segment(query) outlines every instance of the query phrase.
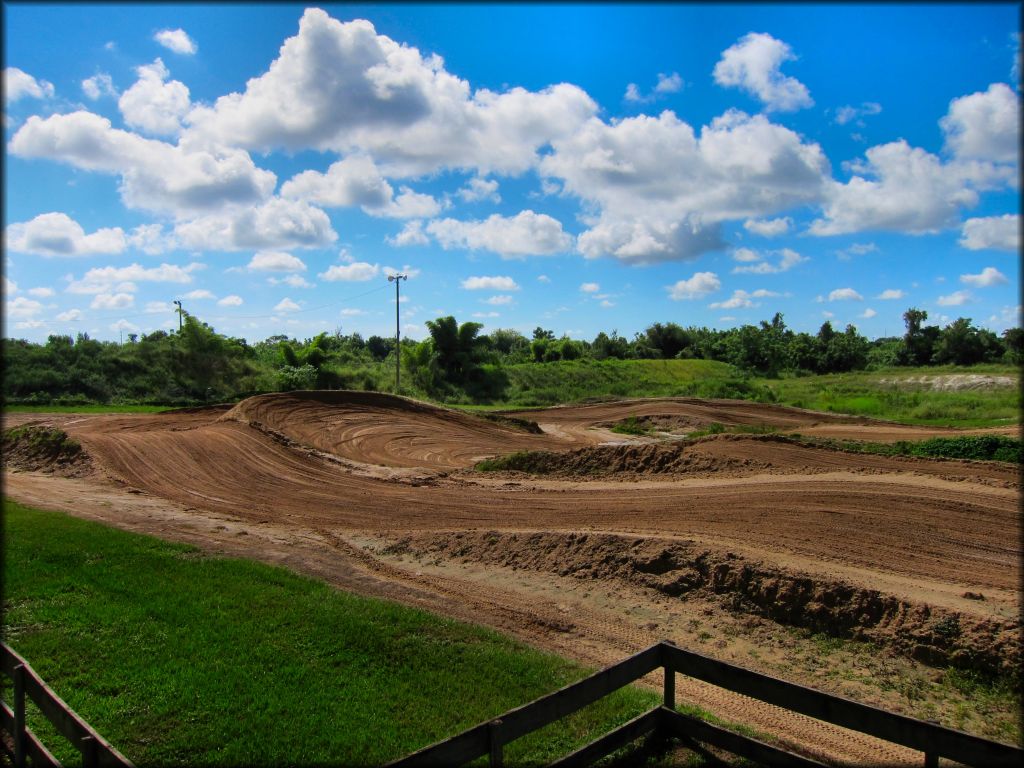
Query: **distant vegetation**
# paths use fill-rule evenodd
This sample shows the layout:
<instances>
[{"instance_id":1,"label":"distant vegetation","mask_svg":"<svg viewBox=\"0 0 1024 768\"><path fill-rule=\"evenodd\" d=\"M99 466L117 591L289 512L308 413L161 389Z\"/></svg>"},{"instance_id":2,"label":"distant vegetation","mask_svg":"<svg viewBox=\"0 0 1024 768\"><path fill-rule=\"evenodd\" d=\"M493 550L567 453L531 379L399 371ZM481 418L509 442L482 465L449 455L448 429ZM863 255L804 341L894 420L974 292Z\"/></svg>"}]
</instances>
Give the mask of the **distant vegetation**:
<instances>
[{"instance_id":1,"label":"distant vegetation","mask_svg":"<svg viewBox=\"0 0 1024 768\"><path fill-rule=\"evenodd\" d=\"M530 337L505 328L482 334L483 325L444 317L427 322L429 337L422 342L404 340L400 349L403 394L453 404L540 406L610 397L675 396L738 398L928 423L956 420L968 424L1014 417L1020 399L1015 387L1004 387L996 414L977 393L925 392L926 387L883 386L875 372L986 364L1014 374L1021 362L1024 331L1015 327L998 336L961 317L943 328L923 324L928 313L913 308L904 313L905 335L868 341L852 325L839 332L826 321L815 335L788 330L781 314L759 324L724 330L655 323L631 339L602 331L591 341L560 338L538 326ZM255 344L223 335L184 312L182 330L129 337L129 343L98 342L86 336L50 336L45 344L4 339L4 399L6 406L179 406L231 401L259 392L304 389L351 389L393 391L396 348L392 338L325 332L303 341L277 335Z\"/></svg>"},{"instance_id":2,"label":"distant vegetation","mask_svg":"<svg viewBox=\"0 0 1024 768\"><path fill-rule=\"evenodd\" d=\"M880 443L826 438L800 437L801 442L843 450L895 456L913 456L925 458L944 458L1024 463L1024 443L1021 439L995 435L961 436L947 438L934 438L918 441L898 441L894 443Z\"/></svg>"},{"instance_id":3,"label":"distant vegetation","mask_svg":"<svg viewBox=\"0 0 1024 768\"><path fill-rule=\"evenodd\" d=\"M395 759L584 677L587 671L574 663L533 650L496 633L391 603L357 597L277 567L207 555L194 548L120 531L65 515L4 502L4 637L67 703L137 765L377 765ZM546 764L655 705L656 695L629 687L552 726L506 746L509 764ZM29 723L65 765L79 764L77 754L32 708Z\"/></svg>"},{"instance_id":4,"label":"distant vegetation","mask_svg":"<svg viewBox=\"0 0 1024 768\"><path fill-rule=\"evenodd\" d=\"M1022 464L1024 460L1024 442L1020 439L1001 436L960 436L952 438L936 438L919 441L900 441L893 443L882 443L803 436L796 434L772 438L780 441L861 453L901 456L999 461ZM483 460L475 464L474 468L480 472L513 471L537 475L544 475L564 469L564 455L542 450L534 451L520 451ZM724 433L743 434L773 434L777 428L766 425L740 425L728 427L715 422L706 428L688 432L686 439L670 444L681 451L703 437Z\"/></svg>"}]
</instances>

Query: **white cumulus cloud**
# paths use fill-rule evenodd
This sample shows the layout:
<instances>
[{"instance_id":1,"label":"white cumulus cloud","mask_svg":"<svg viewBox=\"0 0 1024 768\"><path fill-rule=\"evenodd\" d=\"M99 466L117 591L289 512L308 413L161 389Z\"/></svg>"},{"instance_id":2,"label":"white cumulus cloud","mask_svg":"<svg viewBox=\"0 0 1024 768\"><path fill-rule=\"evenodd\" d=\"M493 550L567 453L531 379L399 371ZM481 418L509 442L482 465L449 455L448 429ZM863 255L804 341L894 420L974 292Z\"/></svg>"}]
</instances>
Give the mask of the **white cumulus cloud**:
<instances>
[{"instance_id":1,"label":"white cumulus cloud","mask_svg":"<svg viewBox=\"0 0 1024 768\"><path fill-rule=\"evenodd\" d=\"M327 281L365 282L374 278L380 274L380 265L363 262L353 262L345 265L332 265L323 273L319 274L320 278Z\"/></svg>"},{"instance_id":2,"label":"white cumulus cloud","mask_svg":"<svg viewBox=\"0 0 1024 768\"><path fill-rule=\"evenodd\" d=\"M217 302L218 306L227 307L233 307L240 306L244 303L242 298L237 295L233 294L224 297Z\"/></svg>"},{"instance_id":3,"label":"white cumulus cloud","mask_svg":"<svg viewBox=\"0 0 1024 768\"><path fill-rule=\"evenodd\" d=\"M956 291L949 295L941 296L937 299L937 304L940 306L959 306L968 302L972 297L969 291Z\"/></svg>"},{"instance_id":4,"label":"white cumulus cloud","mask_svg":"<svg viewBox=\"0 0 1024 768\"><path fill-rule=\"evenodd\" d=\"M164 29L159 31L155 34L153 39L161 45L176 53L186 55L194 55L198 50L198 46L182 28L175 29Z\"/></svg>"},{"instance_id":5,"label":"white cumulus cloud","mask_svg":"<svg viewBox=\"0 0 1024 768\"><path fill-rule=\"evenodd\" d=\"M858 120L858 124L863 125L862 117L875 115L881 113L882 109L880 105L874 102L864 102L858 107L846 105L838 109L836 115L836 122L842 126L854 120Z\"/></svg>"},{"instance_id":6,"label":"white cumulus cloud","mask_svg":"<svg viewBox=\"0 0 1024 768\"><path fill-rule=\"evenodd\" d=\"M828 301L838 301L847 300L862 301L864 297L855 290L851 288L840 288L831 291L828 296Z\"/></svg>"},{"instance_id":7,"label":"white cumulus cloud","mask_svg":"<svg viewBox=\"0 0 1024 768\"><path fill-rule=\"evenodd\" d=\"M152 64L136 67L138 80L120 96L118 105L127 125L150 134L174 136L180 132L182 119L191 108L189 88L177 80L167 81L169 73L161 59L157 58Z\"/></svg>"},{"instance_id":8,"label":"white cumulus cloud","mask_svg":"<svg viewBox=\"0 0 1024 768\"><path fill-rule=\"evenodd\" d=\"M745 249L738 249L734 254L734 259L747 262L756 261L756 263L734 267L732 271L735 274L772 274L786 272L799 264L810 259L789 248L778 250L770 253L779 257L777 262L773 263L766 260L755 259L751 256L759 256L755 252Z\"/></svg>"},{"instance_id":9,"label":"white cumulus cloud","mask_svg":"<svg viewBox=\"0 0 1024 768\"><path fill-rule=\"evenodd\" d=\"M276 249L324 247L337 240L337 234L333 229L329 218L324 211L305 202L274 198L258 206L238 208L225 213L202 216L175 225L175 236L186 247L202 250L221 250Z\"/></svg>"},{"instance_id":10,"label":"white cumulus cloud","mask_svg":"<svg viewBox=\"0 0 1024 768\"><path fill-rule=\"evenodd\" d=\"M1000 284L1005 284L1009 282L1006 276L993 267L985 267L980 274L965 274L960 276L960 282L978 287L988 287Z\"/></svg>"},{"instance_id":11,"label":"white cumulus cloud","mask_svg":"<svg viewBox=\"0 0 1024 768\"><path fill-rule=\"evenodd\" d=\"M201 269L205 266L197 261L184 266L164 263L156 267L145 267L137 263L124 267L116 267L112 266L93 268L87 271L81 280L72 280L66 289L70 293L82 294L123 293L134 293L137 289L134 283L147 282L187 284L193 281L192 273Z\"/></svg>"},{"instance_id":12,"label":"white cumulus cloud","mask_svg":"<svg viewBox=\"0 0 1024 768\"><path fill-rule=\"evenodd\" d=\"M970 250L994 249L1015 252L1020 249L1020 217L1016 214L1005 214L1007 215L967 219L962 226L960 245Z\"/></svg>"},{"instance_id":13,"label":"white cumulus cloud","mask_svg":"<svg viewBox=\"0 0 1024 768\"><path fill-rule=\"evenodd\" d=\"M306 264L300 259L289 253L277 251L260 251L255 254L247 265L247 269L254 271L275 272L297 272L307 270Z\"/></svg>"},{"instance_id":14,"label":"white cumulus cloud","mask_svg":"<svg viewBox=\"0 0 1024 768\"><path fill-rule=\"evenodd\" d=\"M90 305L90 309L109 310L115 310L128 308L134 305L134 298L132 294L128 293L118 293L114 294L106 293L100 293L95 296Z\"/></svg>"},{"instance_id":15,"label":"white cumulus cloud","mask_svg":"<svg viewBox=\"0 0 1024 768\"><path fill-rule=\"evenodd\" d=\"M658 73L657 82L650 94L645 96L640 91L639 87L634 83L628 83L624 97L626 101L638 103L649 103L654 101L660 96L681 91L684 86L683 78L676 72L670 74Z\"/></svg>"},{"instance_id":16,"label":"white cumulus cloud","mask_svg":"<svg viewBox=\"0 0 1024 768\"><path fill-rule=\"evenodd\" d=\"M880 300L896 300L904 298L906 295L904 291L900 289L884 289L876 298Z\"/></svg>"},{"instance_id":17,"label":"white cumulus cloud","mask_svg":"<svg viewBox=\"0 0 1024 768\"><path fill-rule=\"evenodd\" d=\"M461 287L467 290L515 291L520 289L518 285L513 278L506 276L475 276L467 278L461 282Z\"/></svg>"},{"instance_id":18,"label":"white cumulus cloud","mask_svg":"<svg viewBox=\"0 0 1024 768\"><path fill-rule=\"evenodd\" d=\"M704 296L721 288L721 284L717 275L712 272L698 272L688 279L678 281L673 285L668 287L669 295L673 300L696 299Z\"/></svg>"},{"instance_id":19,"label":"white cumulus cloud","mask_svg":"<svg viewBox=\"0 0 1024 768\"><path fill-rule=\"evenodd\" d=\"M714 302L708 305L711 309L725 309L750 308L760 306L760 305L750 300L756 296L742 289L736 289L730 298L719 302Z\"/></svg>"},{"instance_id":20,"label":"white cumulus cloud","mask_svg":"<svg viewBox=\"0 0 1024 768\"><path fill-rule=\"evenodd\" d=\"M423 232L423 222L418 220L406 221L401 231L393 237L389 236L384 239L387 243L396 247L403 247L417 245L425 245L429 243L429 237Z\"/></svg>"},{"instance_id":21,"label":"white cumulus cloud","mask_svg":"<svg viewBox=\"0 0 1024 768\"><path fill-rule=\"evenodd\" d=\"M118 93L109 74L105 73L97 73L97 74L82 81L81 85L84 95L91 100L95 101L104 96L117 97Z\"/></svg>"},{"instance_id":22,"label":"white cumulus cloud","mask_svg":"<svg viewBox=\"0 0 1024 768\"><path fill-rule=\"evenodd\" d=\"M256 205L268 200L276 184L276 175L256 167L247 152L223 147L213 150L200 149L181 143L173 145L114 128L108 119L85 111L46 117L30 116L9 142L10 153L23 158L40 158L67 163L79 169L113 174L120 177L119 191L126 207L185 217L206 214L228 206ZM245 215L237 214L234 219L245 219Z\"/></svg>"},{"instance_id":23,"label":"white cumulus cloud","mask_svg":"<svg viewBox=\"0 0 1024 768\"><path fill-rule=\"evenodd\" d=\"M560 222L545 214L539 214L525 209L512 218L494 214L482 221L462 221L448 218L430 221L425 230L436 239L444 249L461 248L472 250L487 250L498 254L504 258L519 258L531 255L547 255L568 251L572 245L572 237L564 231Z\"/></svg>"},{"instance_id":24,"label":"white cumulus cloud","mask_svg":"<svg viewBox=\"0 0 1024 768\"><path fill-rule=\"evenodd\" d=\"M731 110L701 129L700 135L668 110L655 117L640 115L608 123L593 118L569 139L553 142L554 152L541 160L542 175L560 180L565 194L576 196L597 213L585 220L590 228L578 237L578 250L587 258L611 256L630 264L687 260L725 246L720 229L721 222L762 218L797 205L820 201L830 167L819 145L804 142L796 133L759 115L753 117Z\"/></svg>"},{"instance_id":25,"label":"white cumulus cloud","mask_svg":"<svg viewBox=\"0 0 1024 768\"><path fill-rule=\"evenodd\" d=\"M330 17L323 9L309 8L303 13L297 34L286 39L266 72L249 80L243 93L232 93L217 99L213 105L197 107L190 115L193 139L215 145L231 144L252 149L329 150L344 154L360 151L373 154L389 176L420 176L444 168L520 174L536 164L538 150L555 138L568 135L597 111L597 105L581 88L563 83L535 92L516 87L500 93L482 89L472 92L470 84L446 71L443 60L378 34L372 23L361 19L345 22Z\"/></svg>"},{"instance_id":26,"label":"white cumulus cloud","mask_svg":"<svg viewBox=\"0 0 1024 768\"><path fill-rule=\"evenodd\" d=\"M500 202L501 198L498 189L499 185L496 180L476 177L469 180L465 186L458 190L457 194L466 202L476 202L486 200L495 203Z\"/></svg>"},{"instance_id":27,"label":"white cumulus cloud","mask_svg":"<svg viewBox=\"0 0 1024 768\"><path fill-rule=\"evenodd\" d=\"M27 222L9 224L6 230L6 246L9 251L45 256L83 256L103 254L118 254L124 251L127 244L122 228L104 228L87 235L80 224L62 212L44 213Z\"/></svg>"},{"instance_id":28,"label":"white cumulus cloud","mask_svg":"<svg viewBox=\"0 0 1024 768\"><path fill-rule=\"evenodd\" d=\"M287 297L283 299L273 308L275 312L294 312L300 310L301 306Z\"/></svg>"},{"instance_id":29,"label":"white cumulus cloud","mask_svg":"<svg viewBox=\"0 0 1024 768\"><path fill-rule=\"evenodd\" d=\"M978 92L955 99L951 103L947 114L939 123L945 133L947 149L960 159L1015 163L1019 162L1020 129L1020 101L1018 95L1006 84L994 83L984 92Z\"/></svg>"},{"instance_id":30,"label":"white cumulus cloud","mask_svg":"<svg viewBox=\"0 0 1024 768\"><path fill-rule=\"evenodd\" d=\"M9 104L26 97L40 99L51 98L54 94L54 87L52 83L32 76L16 67L6 67L3 72L4 82L4 94L5 102Z\"/></svg>"},{"instance_id":31,"label":"white cumulus cloud","mask_svg":"<svg viewBox=\"0 0 1024 768\"><path fill-rule=\"evenodd\" d=\"M782 74L780 68L785 61L796 59L789 45L767 34L751 32L725 51L713 71L714 80L717 84L728 87L738 87L761 100L768 111L791 111L813 106L813 101L806 87L796 79Z\"/></svg>"},{"instance_id":32,"label":"white cumulus cloud","mask_svg":"<svg viewBox=\"0 0 1024 768\"><path fill-rule=\"evenodd\" d=\"M782 217L768 220L761 220L749 219L744 222L744 229L758 235L765 237L775 237L784 234L789 231L792 226L792 220L788 217Z\"/></svg>"},{"instance_id":33,"label":"white cumulus cloud","mask_svg":"<svg viewBox=\"0 0 1024 768\"><path fill-rule=\"evenodd\" d=\"M593 282L589 282L581 284L580 291L586 293L597 293L600 289L600 284Z\"/></svg>"},{"instance_id":34,"label":"white cumulus cloud","mask_svg":"<svg viewBox=\"0 0 1024 768\"><path fill-rule=\"evenodd\" d=\"M960 208L975 205L979 198L962 168L945 164L936 156L918 148L912 148L903 139L867 149L865 161L852 164L853 176L847 183L828 182L823 217L812 222L809 232L816 235L832 235L858 232L871 229L897 231L913 234L931 233L950 226L957 220Z\"/></svg>"},{"instance_id":35,"label":"white cumulus cloud","mask_svg":"<svg viewBox=\"0 0 1024 768\"><path fill-rule=\"evenodd\" d=\"M40 302L22 297L17 297L6 302L6 314L9 318L18 319L30 318L36 315L42 311L45 307Z\"/></svg>"}]
</instances>

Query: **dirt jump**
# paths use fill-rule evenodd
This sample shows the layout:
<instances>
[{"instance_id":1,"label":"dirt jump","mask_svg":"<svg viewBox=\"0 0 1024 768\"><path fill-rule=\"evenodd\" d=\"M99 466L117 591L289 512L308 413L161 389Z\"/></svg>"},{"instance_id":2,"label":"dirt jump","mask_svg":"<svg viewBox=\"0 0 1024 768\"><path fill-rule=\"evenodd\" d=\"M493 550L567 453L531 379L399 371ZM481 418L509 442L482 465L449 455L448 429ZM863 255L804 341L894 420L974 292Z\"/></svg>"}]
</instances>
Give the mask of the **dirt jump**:
<instances>
[{"instance_id":1,"label":"dirt jump","mask_svg":"<svg viewBox=\"0 0 1024 768\"><path fill-rule=\"evenodd\" d=\"M662 638L684 643L722 636L707 653L750 666L766 663L791 630L869 641L895 658L989 672L1020 674L1020 470L1009 464L883 456L817 447L788 437L793 434L885 441L964 433L955 430L913 427L780 406L736 401L664 398L520 411L487 418L402 398L365 392L300 392L252 397L236 405L145 415L7 415L4 423L61 429L82 448L74 467L25 456L7 462L6 494L14 499L200 545L212 551L280 563L362 594L386 597L498 628L535 644L595 665L608 663ZM680 695L817 757L848 764L914 762L918 755L691 681L681 683ZM524 451L539 452L540 472L479 472L473 466L483 459ZM713 425L759 428L771 434L722 434L684 441L685 434ZM873 689L832 686L835 691L885 706L897 706ZM652 427L650 436L614 434L609 427L629 417ZM826 678L794 671L799 682L828 688Z\"/></svg>"}]
</instances>

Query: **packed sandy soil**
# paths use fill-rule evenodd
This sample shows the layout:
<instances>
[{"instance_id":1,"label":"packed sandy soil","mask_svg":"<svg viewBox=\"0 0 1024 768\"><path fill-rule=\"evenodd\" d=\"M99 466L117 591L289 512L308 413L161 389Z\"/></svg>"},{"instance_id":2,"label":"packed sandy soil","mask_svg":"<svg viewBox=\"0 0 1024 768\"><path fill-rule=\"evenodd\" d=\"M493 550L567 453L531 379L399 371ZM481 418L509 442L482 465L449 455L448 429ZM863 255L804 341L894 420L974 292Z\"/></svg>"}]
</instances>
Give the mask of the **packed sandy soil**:
<instances>
[{"instance_id":1,"label":"packed sandy soil","mask_svg":"<svg viewBox=\"0 0 1024 768\"><path fill-rule=\"evenodd\" d=\"M1020 671L1020 471L1001 463L894 458L814 448L784 438L787 433L885 441L959 433L947 429L910 427L778 406L724 400L650 399L508 413L540 430L374 393L326 392L258 396L237 405L151 415L8 415L4 423L58 426L83 445L83 463L74 471L8 460L5 493L17 500L203 546L212 551L283 564L357 592L393 599L506 630L536 645L600 666L665 637L723 658L897 710L902 699L866 685L814 672L802 661L810 634L869 640L886 655L862 664L957 666L1001 673ZM920 756L692 681L680 681L680 695L813 755L852 764L918 761ZM479 473L471 468L479 459L522 450L549 451L557 457L549 474ZM670 438L712 424L774 426L774 435L718 435L683 444ZM628 438L608 428L631 415L661 425L659 438ZM984 723L968 720L959 726L984 732Z\"/></svg>"}]
</instances>

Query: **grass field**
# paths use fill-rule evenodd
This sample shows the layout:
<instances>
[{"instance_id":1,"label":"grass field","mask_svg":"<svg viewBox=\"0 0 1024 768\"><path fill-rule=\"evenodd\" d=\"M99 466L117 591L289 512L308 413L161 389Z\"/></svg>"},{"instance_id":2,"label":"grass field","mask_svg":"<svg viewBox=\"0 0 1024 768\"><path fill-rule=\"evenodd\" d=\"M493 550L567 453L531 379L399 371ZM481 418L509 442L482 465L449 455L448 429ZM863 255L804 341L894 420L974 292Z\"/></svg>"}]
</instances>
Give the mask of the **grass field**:
<instances>
[{"instance_id":1,"label":"grass field","mask_svg":"<svg viewBox=\"0 0 1024 768\"><path fill-rule=\"evenodd\" d=\"M965 368L952 366L891 369L773 379L745 376L729 364L703 360L609 360L601 361L565 361L542 364L521 364L506 368L510 383L505 401L487 406L461 406L473 411L572 403L597 399L674 396L749 399L823 411L865 416L911 424L969 428L1012 424L1020 421L1020 390L1018 385L947 391L933 389L921 383L906 381L913 378L973 374L1011 377L1019 383L1020 370L1012 365L982 365Z\"/></svg>"},{"instance_id":2,"label":"grass field","mask_svg":"<svg viewBox=\"0 0 1024 768\"><path fill-rule=\"evenodd\" d=\"M583 677L588 671L559 657L539 653L496 633L385 602L358 598L276 567L206 555L195 549L4 501L4 637L72 707L136 764L183 765L374 764L389 761ZM656 695L630 687L595 704L574 716L506 747L509 762L547 762L657 703ZM66 765L79 765L77 754L36 714L30 724Z\"/></svg>"},{"instance_id":3,"label":"grass field","mask_svg":"<svg viewBox=\"0 0 1024 768\"><path fill-rule=\"evenodd\" d=\"M764 383L772 389L780 403L817 410L851 414L921 425L969 427L996 426L1019 422L1021 401L1019 384L1020 370L1010 365L985 365L962 368L952 366L893 369L768 380ZM907 381L923 377L962 375L1012 376L1018 385L948 391L935 390L919 382Z\"/></svg>"},{"instance_id":4,"label":"grass field","mask_svg":"<svg viewBox=\"0 0 1024 768\"><path fill-rule=\"evenodd\" d=\"M772 394L759 383L744 377L728 364L709 360L623 360L610 359L602 361L584 360L510 366L504 369L511 381L505 400L508 405L529 406L563 404L598 398L685 396L769 399Z\"/></svg>"},{"instance_id":5,"label":"grass field","mask_svg":"<svg viewBox=\"0 0 1024 768\"><path fill-rule=\"evenodd\" d=\"M601 361L585 360L519 364L503 368L509 383L503 399L485 406L460 404L455 407L478 411L575 403L598 399L671 396L746 399L929 426L982 427L1019 423L1020 417L1020 368L1011 365L991 364L963 368L952 366L889 369L836 374L770 379L747 376L726 363L704 360L607 360ZM909 379L968 374L1003 376L1014 378L1019 384L945 392ZM12 413L55 412L94 413L158 412L169 409L161 406L106 405L73 406L8 406L5 410Z\"/></svg>"}]
</instances>

